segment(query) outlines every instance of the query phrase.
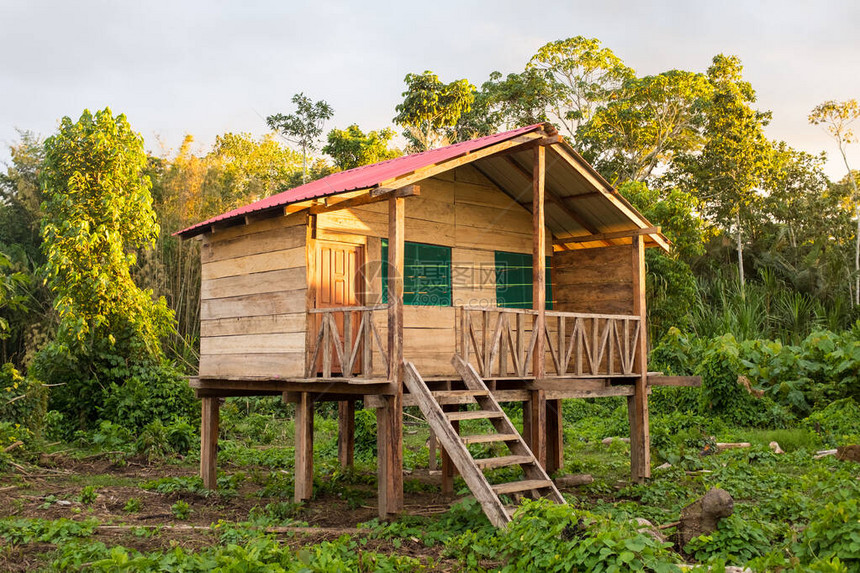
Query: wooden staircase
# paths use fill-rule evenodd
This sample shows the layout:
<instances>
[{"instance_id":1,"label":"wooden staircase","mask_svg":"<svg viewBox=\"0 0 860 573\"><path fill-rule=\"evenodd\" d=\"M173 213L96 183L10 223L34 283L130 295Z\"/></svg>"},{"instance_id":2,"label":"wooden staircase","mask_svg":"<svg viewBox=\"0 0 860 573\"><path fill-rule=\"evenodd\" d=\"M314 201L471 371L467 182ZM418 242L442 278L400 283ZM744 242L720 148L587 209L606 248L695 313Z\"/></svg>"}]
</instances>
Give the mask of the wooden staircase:
<instances>
[{"instance_id":1,"label":"wooden staircase","mask_svg":"<svg viewBox=\"0 0 860 573\"><path fill-rule=\"evenodd\" d=\"M466 390L431 391L412 363L404 360L404 382L416 401L433 431L492 524L497 527L504 527L511 519L511 514L500 499L500 495L525 493L535 497L545 497L557 503L566 503L560 493L473 367L458 356L454 356L452 363L465 383ZM481 470L505 467L520 465L526 478L518 481L491 485ZM452 425L453 420L487 419L495 429L495 433L460 436ZM468 444L504 442L511 454L499 457L482 459L473 459L467 448ZM472 411L444 412L439 404L439 399L455 396L459 398L470 396L480 409Z\"/></svg>"}]
</instances>

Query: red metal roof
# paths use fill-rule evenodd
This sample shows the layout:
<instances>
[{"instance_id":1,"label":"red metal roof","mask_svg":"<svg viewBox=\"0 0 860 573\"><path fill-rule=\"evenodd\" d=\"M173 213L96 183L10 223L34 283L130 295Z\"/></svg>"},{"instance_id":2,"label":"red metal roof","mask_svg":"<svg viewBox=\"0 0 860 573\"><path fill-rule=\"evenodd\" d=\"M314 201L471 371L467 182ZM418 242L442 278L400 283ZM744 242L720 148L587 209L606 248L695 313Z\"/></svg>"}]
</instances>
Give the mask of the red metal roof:
<instances>
[{"instance_id":1,"label":"red metal roof","mask_svg":"<svg viewBox=\"0 0 860 573\"><path fill-rule=\"evenodd\" d=\"M316 198L320 198L346 192L375 187L384 181L407 174L426 166L442 162L542 128L544 124L536 124L530 126L467 141L432 150L393 159L332 174L323 178L271 196L242 207L229 211L177 232L173 234L188 237L204 232L204 228L215 223L233 220L252 213L285 206L289 204Z\"/></svg>"}]
</instances>

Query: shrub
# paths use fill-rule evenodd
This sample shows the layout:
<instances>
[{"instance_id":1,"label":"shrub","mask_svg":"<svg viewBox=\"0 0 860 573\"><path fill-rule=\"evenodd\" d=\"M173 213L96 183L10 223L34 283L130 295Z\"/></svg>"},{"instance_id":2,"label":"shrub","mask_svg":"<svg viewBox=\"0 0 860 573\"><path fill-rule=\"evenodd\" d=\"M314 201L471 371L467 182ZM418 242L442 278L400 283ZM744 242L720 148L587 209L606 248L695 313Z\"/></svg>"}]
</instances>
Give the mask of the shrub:
<instances>
[{"instance_id":1,"label":"shrub","mask_svg":"<svg viewBox=\"0 0 860 573\"><path fill-rule=\"evenodd\" d=\"M706 562L713 558L719 558L736 565L742 565L753 558L762 556L770 550L772 543L773 532L762 523L758 521L746 521L735 513L727 518L720 520L716 531L708 535L702 535L691 540L683 550L700 561Z\"/></svg>"},{"instance_id":2,"label":"shrub","mask_svg":"<svg viewBox=\"0 0 860 573\"><path fill-rule=\"evenodd\" d=\"M373 410L365 409L355 411L355 455L367 458L372 457L377 455L376 427L376 417Z\"/></svg>"},{"instance_id":3,"label":"shrub","mask_svg":"<svg viewBox=\"0 0 860 573\"><path fill-rule=\"evenodd\" d=\"M646 534L636 530L629 521L612 521L605 517L575 509L567 505L557 505L543 500L526 501L517 512L513 520L500 535L507 565L502 571L588 571L592 572L613 571L650 571L659 572L680 571L668 549L670 544L660 542Z\"/></svg>"},{"instance_id":4,"label":"shrub","mask_svg":"<svg viewBox=\"0 0 860 573\"><path fill-rule=\"evenodd\" d=\"M41 436L44 428L48 397L47 388L40 382L31 378L25 377L10 363L5 363L0 368L0 419L9 422L19 424L25 427L36 436Z\"/></svg>"},{"instance_id":5,"label":"shrub","mask_svg":"<svg viewBox=\"0 0 860 573\"><path fill-rule=\"evenodd\" d=\"M815 514L807 527L799 534L797 542L793 546L794 551L801 563L811 563L817 559L828 560L838 557L848 570L857 570L860 566L860 499L846 492L842 495L845 499L828 503Z\"/></svg>"},{"instance_id":6,"label":"shrub","mask_svg":"<svg viewBox=\"0 0 860 573\"><path fill-rule=\"evenodd\" d=\"M832 403L821 410L814 412L802 422L805 427L818 433L828 444L837 445L860 438L860 406L853 398L846 398Z\"/></svg>"}]
</instances>

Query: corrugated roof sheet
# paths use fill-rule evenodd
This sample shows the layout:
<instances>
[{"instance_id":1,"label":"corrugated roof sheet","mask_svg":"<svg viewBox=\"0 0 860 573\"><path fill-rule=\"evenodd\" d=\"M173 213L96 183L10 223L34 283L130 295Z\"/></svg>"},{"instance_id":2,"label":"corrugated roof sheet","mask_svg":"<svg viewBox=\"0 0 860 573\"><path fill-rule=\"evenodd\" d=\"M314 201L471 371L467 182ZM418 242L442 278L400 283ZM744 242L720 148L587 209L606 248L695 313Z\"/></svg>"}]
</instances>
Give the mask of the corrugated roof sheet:
<instances>
[{"instance_id":1,"label":"corrugated roof sheet","mask_svg":"<svg viewBox=\"0 0 860 573\"><path fill-rule=\"evenodd\" d=\"M537 124L411 155L400 157L374 164L332 174L323 178L277 194L236 209L229 211L177 232L173 234L188 237L201 233L205 227L215 223L231 221L252 213L268 210L311 199L320 198L346 192L377 187L381 182L408 174L418 169L454 158L543 128L545 124Z\"/></svg>"}]
</instances>

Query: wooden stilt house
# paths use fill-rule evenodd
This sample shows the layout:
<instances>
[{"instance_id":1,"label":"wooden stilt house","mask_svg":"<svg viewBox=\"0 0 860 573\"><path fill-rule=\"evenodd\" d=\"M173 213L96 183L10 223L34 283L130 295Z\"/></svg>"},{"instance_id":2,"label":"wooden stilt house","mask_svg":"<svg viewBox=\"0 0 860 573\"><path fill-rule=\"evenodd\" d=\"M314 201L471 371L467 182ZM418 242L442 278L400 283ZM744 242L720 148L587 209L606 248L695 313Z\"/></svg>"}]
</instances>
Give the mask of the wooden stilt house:
<instances>
[{"instance_id":1,"label":"wooden stilt house","mask_svg":"<svg viewBox=\"0 0 860 573\"><path fill-rule=\"evenodd\" d=\"M380 516L387 517L402 510L402 408L419 405L443 447L443 489L451 489L454 464L497 525L509 519L497 500L500 494L526 492L561 499L548 477L563 462L561 399L626 395L629 405L632 477L639 480L650 475L647 395L651 384L681 384L685 381L647 374L644 248L668 248L667 240L546 124L539 124L335 174L223 214L177 233L202 240L202 320L199 376L191 380L203 407L201 471L206 486L214 488L219 397L251 395L280 395L296 404L296 500L308 499L312 495L313 402L339 401L341 463L352 464L354 402L359 399L377 411ZM504 441L511 455L474 462L469 456L466 443ZM525 480L489 486L480 469L521 464ZM497 433L483 436L459 436L459 419L489 418ZM522 435L509 423L498 402L523 402L524 428Z\"/></svg>"}]
</instances>

